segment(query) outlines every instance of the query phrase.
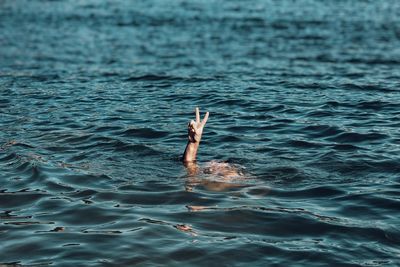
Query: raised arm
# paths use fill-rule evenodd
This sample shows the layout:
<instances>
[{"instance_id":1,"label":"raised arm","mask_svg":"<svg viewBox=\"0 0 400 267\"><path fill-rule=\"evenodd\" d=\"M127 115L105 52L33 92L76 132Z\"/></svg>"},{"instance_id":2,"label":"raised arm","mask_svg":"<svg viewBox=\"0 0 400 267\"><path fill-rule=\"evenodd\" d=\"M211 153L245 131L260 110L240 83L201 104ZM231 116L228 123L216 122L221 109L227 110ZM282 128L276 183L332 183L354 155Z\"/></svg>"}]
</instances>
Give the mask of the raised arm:
<instances>
[{"instance_id":1,"label":"raised arm","mask_svg":"<svg viewBox=\"0 0 400 267\"><path fill-rule=\"evenodd\" d=\"M195 114L196 112L196 121L192 120L190 122L188 125L188 142L182 159L184 163L188 163L196 161L196 157L198 148L200 143L203 131L203 129L207 121L209 116L209 112L206 112L206 113L202 121L200 119L200 115L199 108L196 107Z\"/></svg>"}]
</instances>

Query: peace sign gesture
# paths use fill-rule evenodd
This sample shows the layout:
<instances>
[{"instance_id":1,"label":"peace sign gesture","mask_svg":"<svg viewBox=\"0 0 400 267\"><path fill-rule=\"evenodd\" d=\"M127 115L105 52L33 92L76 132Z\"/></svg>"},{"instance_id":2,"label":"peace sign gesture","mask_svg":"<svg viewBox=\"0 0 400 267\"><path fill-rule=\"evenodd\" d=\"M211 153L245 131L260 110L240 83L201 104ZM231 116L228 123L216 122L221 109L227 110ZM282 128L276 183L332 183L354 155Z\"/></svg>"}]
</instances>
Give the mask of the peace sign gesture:
<instances>
[{"instance_id":1,"label":"peace sign gesture","mask_svg":"<svg viewBox=\"0 0 400 267\"><path fill-rule=\"evenodd\" d=\"M192 120L189 122L188 127L188 136L189 142L194 143L198 143L200 142L203 130L204 127L207 121L209 116L209 112L206 112L206 113L202 121L200 119L200 114L199 109L197 106L195 110L196 116L196 121Z\"/></svg>"}]
</instances>

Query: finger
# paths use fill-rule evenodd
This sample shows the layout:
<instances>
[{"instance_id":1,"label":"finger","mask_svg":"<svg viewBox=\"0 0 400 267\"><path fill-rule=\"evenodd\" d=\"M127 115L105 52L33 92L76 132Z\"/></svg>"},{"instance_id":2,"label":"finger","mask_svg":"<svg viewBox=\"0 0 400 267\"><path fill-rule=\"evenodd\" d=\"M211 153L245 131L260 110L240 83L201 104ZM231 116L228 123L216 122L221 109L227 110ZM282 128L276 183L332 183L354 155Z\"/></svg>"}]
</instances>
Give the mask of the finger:
<instances>
[{"instance_id":1,"label":"finger","mask_svg":"<svg viewBox=\"0 0 400 267\"><path fill-rule=\"evenodd\" d=\"M205 125L207 121L209 116L209 112L206 112L206 113L202 122L203 127Z\"/></svg>"},{"instance_id":2,"label":"finger","mask_svg":"<svg viewBox=\"0 0 400 267\"><path fill-rule=\"evenodd\" d=\"M197 106L195 110L196 114L196 122L199 123L200 123L200 114L199 109Z\"/></svg>"}]
</instances>

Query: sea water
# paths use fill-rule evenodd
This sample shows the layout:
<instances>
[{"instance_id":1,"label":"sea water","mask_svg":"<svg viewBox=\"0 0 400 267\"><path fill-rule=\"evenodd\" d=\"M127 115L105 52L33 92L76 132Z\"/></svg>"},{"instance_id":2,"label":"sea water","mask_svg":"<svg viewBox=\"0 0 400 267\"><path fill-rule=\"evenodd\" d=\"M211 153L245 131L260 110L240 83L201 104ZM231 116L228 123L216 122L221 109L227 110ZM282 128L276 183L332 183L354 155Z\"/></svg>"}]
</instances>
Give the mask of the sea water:
<instances>
[{"instance_id":1,"label":"sea water","mask_svg":"<svg viewBox=\"0 0 400 267\"><path fill-rule=\"evenodd\" d=\"M52 1L2 0L0 4L0 260L1 266L396 266L400 264L399 198L400 180L400 2L394 0L366 1L291 0L219 1ZM191 175L180 160L187 141L187 123L195 117L195 106L210 113L198 154L199 175ZM210 162L241 169L241 177L225 178L208 170Z\"/></svg>"}]
</instances>

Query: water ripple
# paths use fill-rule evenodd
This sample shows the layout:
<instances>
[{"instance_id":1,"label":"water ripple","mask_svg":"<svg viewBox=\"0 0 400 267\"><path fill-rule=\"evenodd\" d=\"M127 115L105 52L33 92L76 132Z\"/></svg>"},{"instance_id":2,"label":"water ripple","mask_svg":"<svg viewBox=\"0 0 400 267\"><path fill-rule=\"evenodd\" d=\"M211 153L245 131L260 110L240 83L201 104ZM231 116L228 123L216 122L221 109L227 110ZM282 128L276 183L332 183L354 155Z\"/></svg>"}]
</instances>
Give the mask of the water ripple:
<instances>
[{"instance_id":1,"label":"water ripple","mask_svg":"<svg viewBox=\"0 0 400 267\"><path fill-rule=\"evenodd\" d=\"M400 234L398 229L400 154L399 114L399 3L393 0L367 1L266 0L244 1L145 1L132 4L125 1L21 1L2 0L0 11L2 35L0 40L0 206L1 266L201 266L205 265L248 266L398 266ZM194 118L194 106L210 112L198 154L197 169L193 172L179 161L187 142L187 123ZM211 169L215 164L237 172L229 177Z\"/></svg>"}]
</instances>

